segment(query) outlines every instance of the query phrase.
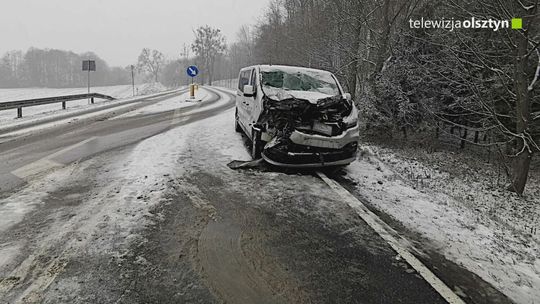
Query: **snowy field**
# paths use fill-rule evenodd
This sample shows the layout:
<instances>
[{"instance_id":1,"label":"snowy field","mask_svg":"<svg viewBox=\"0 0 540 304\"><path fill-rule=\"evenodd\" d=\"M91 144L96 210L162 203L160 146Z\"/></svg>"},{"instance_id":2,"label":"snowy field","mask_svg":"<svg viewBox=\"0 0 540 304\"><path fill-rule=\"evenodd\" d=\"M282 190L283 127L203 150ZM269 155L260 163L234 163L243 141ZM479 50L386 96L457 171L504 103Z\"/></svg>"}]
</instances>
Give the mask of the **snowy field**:
<instances>
[{"instance_id":1,"label":"snowy field","mask_svg":"<svg viewBox=\"0 0 540 304\"><path fill-rule=\"evenodd\" d=\"M356 185L357 192L374 207L400 222L411 231L418 233L428 242L418 240L418 246L441 253L448 259L474 272L518 303L526 304L533 303L530 299L540 299L540 218L540 182L537 176L532 174L527 191L529 196L523 198L496 187L488 171L469 167L455 156L432 153L432 165L419 157L422 153L412 151L394 150L373 145L362 145L359 160L346 168L347 175ZM462 176L447 171L461 170L466 173ZM452 166L451 170L446 170L445 166Z\"/></svg>"},{"instance_id":2,"label":"snowy field","mask_svg":"<svg viewBox=\"0 0 540 304\"><path fill-rule=\"evenodd\" d=\"M73 101L67 102L67 109L62 111L61 103L57 103L39 106L23 108L23 119L16 119L16 110L0 111L0 126L5 127L46 117L74 112L92 107L98 107L112 102L96 99L95 104L93 105L88 104L88 99ZM40 88L27 88L23 89L0 89L0 102L13 101L40 98L87 93L87 88L74 88L62 89ZM111 96L117 99L124 99L132 97L132 85L123 85L121 86L97 87L91 89L91 93L99 93ZM167 90L164 86L158 83L149 83L136 86L140 96L160 92Z\"/></svg>"}]
</instances>

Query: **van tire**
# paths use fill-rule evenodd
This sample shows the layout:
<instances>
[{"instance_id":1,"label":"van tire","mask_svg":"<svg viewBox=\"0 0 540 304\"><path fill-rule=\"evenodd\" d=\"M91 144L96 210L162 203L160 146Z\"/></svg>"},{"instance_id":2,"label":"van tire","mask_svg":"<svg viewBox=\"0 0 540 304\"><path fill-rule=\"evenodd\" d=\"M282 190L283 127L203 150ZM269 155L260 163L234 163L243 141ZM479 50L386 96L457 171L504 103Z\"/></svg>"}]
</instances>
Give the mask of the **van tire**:
<instances>
[{"instance_id":1,"label":"van tire","mask_svg":"<svg viewBox=\"0 0 540 304\"><path fill-rule=\"evenodd\" d=\"M241 133L243 131L239 123L238 111L236 108L235 115L235 131L239 133Z\"/></svg>"},{"instance_id":2,"label":"van tire","mask_svg":"<svg viewBox=\"0 0 540 304\"><path fill-rule=\"evenodd\" d=\"M261 137L260 131L254 130L253 130L251 155L253 160L259 159L261 158L261 154L264 147L264 142L260 139Z\"/></svg>"}]
</instances>

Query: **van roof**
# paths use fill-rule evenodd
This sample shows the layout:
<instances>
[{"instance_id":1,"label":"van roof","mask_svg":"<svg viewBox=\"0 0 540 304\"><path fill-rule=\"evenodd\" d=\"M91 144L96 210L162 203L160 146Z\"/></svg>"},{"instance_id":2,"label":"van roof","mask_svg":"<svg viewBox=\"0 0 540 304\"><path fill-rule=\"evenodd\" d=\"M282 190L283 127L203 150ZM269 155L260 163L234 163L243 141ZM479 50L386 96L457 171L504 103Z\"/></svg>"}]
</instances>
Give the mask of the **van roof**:
<instances>
[{"instance_id":1,"label":"van roof","mask_svg":"<svg viewBox=\"0 0 540 304\"><path fill-rule=\"evenodd\" d=\"M310 68L297 66L277 65L256 65L252 66L246 67L240 70L242 71L250 69L257 68L258 68L262 71L267 72L278 70L281 71L290 72L292 73L301 71L322 72L331 74L331 72L324 70Z\"/></svg>"}]
</instances>

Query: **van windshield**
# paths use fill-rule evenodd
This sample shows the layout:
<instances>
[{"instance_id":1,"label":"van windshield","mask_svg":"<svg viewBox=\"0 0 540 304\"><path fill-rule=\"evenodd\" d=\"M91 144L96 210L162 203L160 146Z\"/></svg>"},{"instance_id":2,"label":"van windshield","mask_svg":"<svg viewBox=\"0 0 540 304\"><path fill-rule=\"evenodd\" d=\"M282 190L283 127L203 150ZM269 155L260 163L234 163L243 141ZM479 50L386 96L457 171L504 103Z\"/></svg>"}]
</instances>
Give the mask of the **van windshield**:
<instances>
[{"instance_id":1,"label":"van windshield","mask_svg":"<svg viewBox=\"0 0 540 304\"><path fill-rule=\"evenodd\" d=\"M334 96L340 94L337 83L330 73L321 71L322 72L304 70L306 71L297 71L291 72L279 70L272 71L262 71L262 83L263 87L268 88L281 89L287 91L295 91L316 92Z\"/></svg>"}]
</instances>

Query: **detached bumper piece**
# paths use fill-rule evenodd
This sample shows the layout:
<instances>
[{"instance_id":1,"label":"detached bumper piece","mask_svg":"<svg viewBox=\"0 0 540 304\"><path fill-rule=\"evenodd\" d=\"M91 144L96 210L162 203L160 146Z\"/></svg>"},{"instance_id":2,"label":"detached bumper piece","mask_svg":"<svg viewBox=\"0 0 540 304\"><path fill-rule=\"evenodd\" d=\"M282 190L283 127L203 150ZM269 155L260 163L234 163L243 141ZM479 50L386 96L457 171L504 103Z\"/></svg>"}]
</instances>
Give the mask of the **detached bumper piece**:
<instances>
[{"instance_id":1,"label":"detached bumper piece","mask_svg":"<svg viewBox=\"0 0 540 304\"><path fill-rule=\"evenodd\" d=\"M347 165L355 160L358 146L356 142L351 143L345 146L341 149L331 149L297 145L291 142L287 144L283 143L264 150L262 154L263 159L269 163L277 166L295 168L312 168Z\"/></svg>"}]
</instances>

